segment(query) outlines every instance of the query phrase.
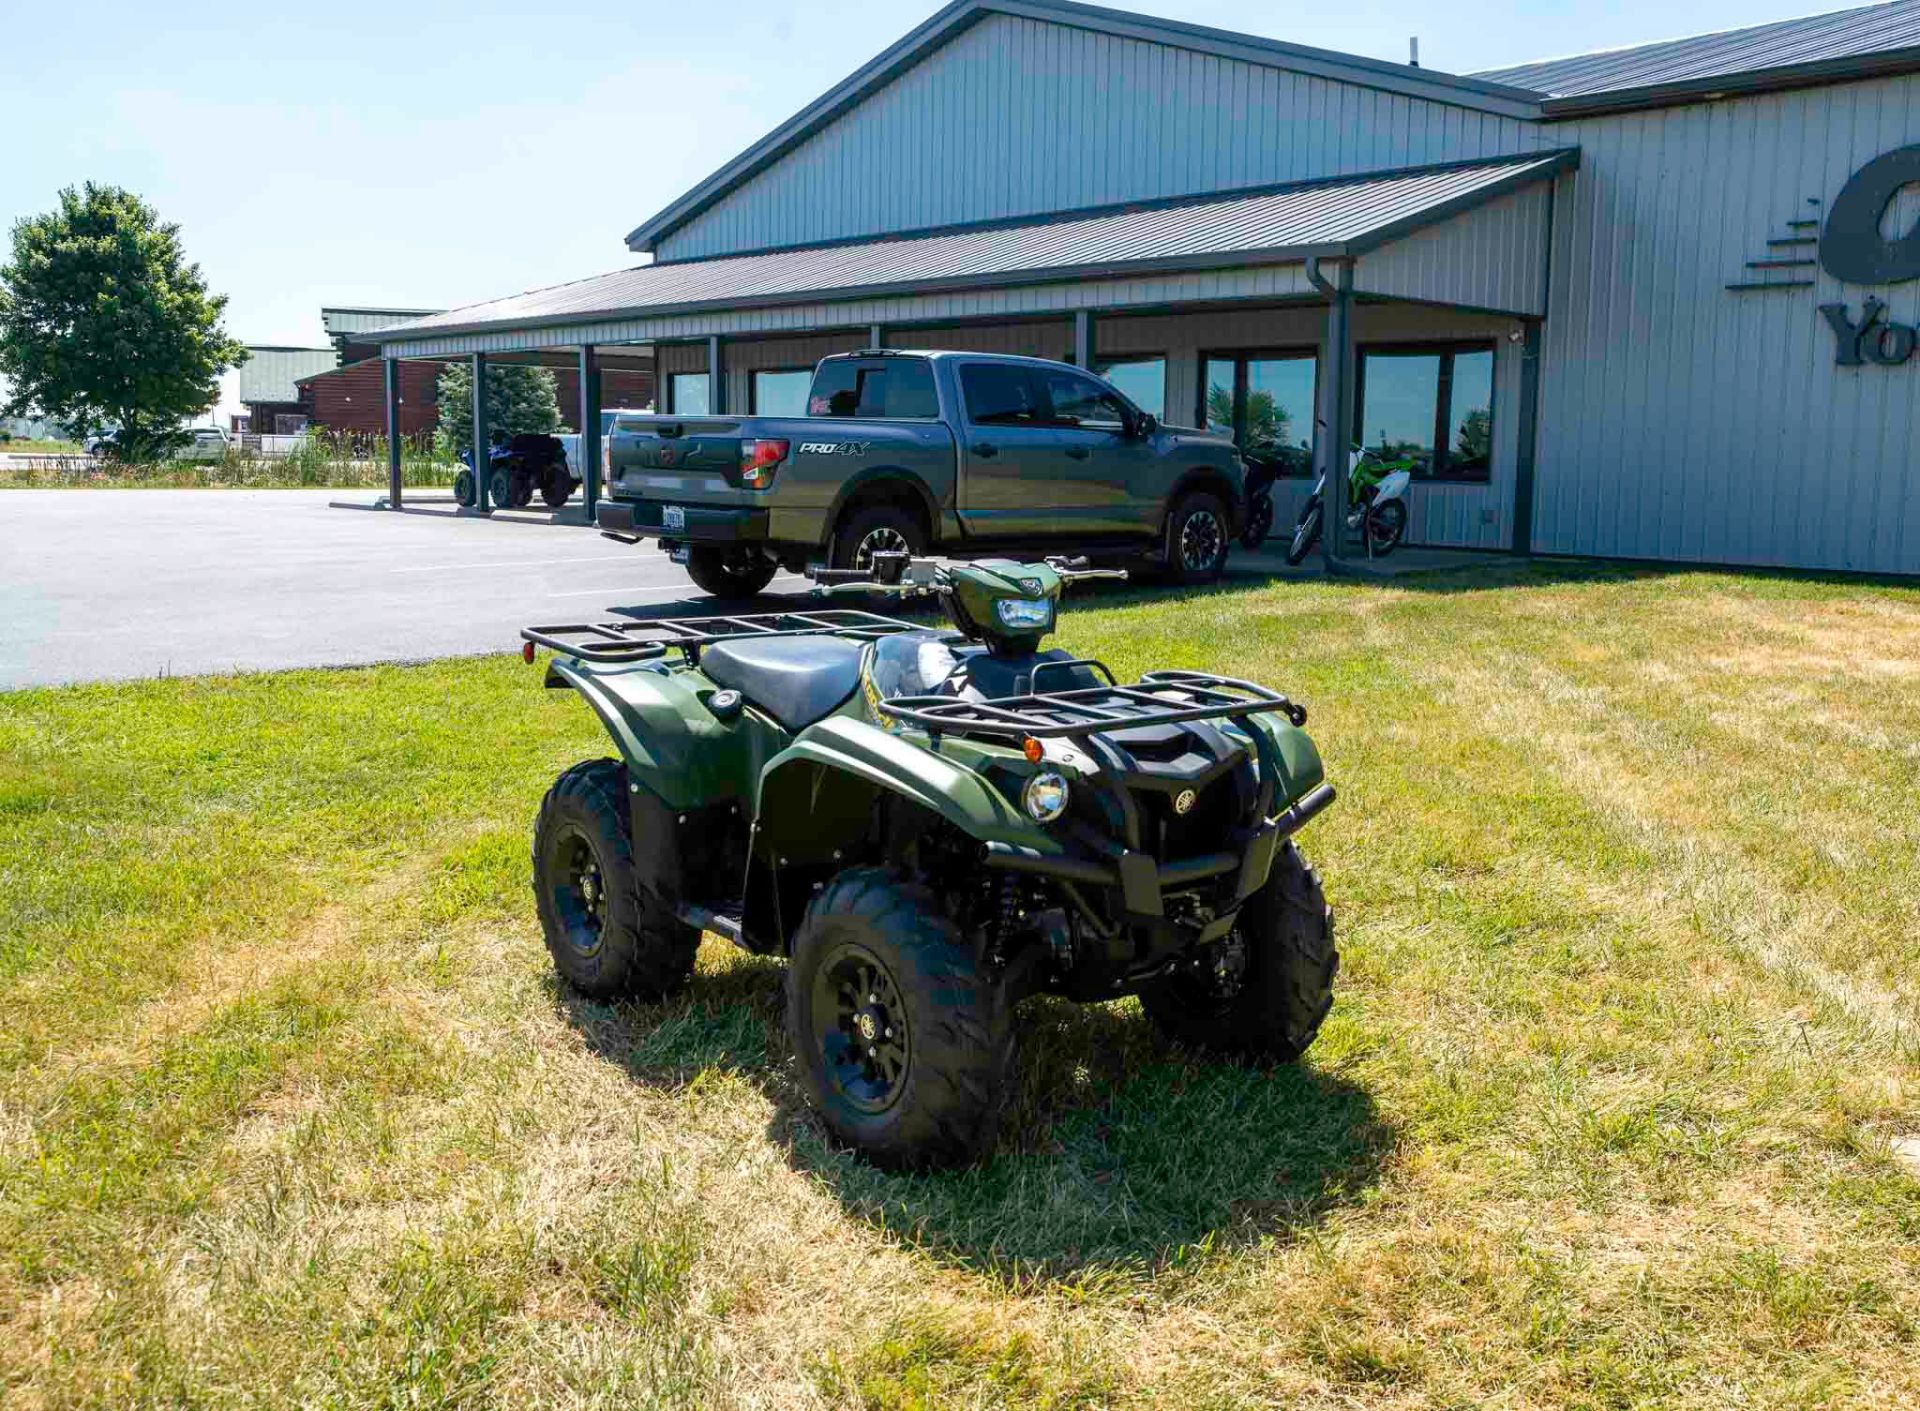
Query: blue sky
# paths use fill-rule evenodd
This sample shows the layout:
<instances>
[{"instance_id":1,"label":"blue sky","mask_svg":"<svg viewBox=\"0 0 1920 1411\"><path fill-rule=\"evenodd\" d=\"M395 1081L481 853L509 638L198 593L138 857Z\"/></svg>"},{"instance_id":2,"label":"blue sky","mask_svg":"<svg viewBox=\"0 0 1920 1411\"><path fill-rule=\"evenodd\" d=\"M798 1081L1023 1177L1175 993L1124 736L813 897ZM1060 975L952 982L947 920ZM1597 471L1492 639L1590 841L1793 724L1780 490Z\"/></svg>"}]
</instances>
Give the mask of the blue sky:
<instances>
[{"instance_id":1,"label":"blue sky","mask_svg":"<svg viewBox=\"0 0 1920 1411\"><path fill-rule=\"evenodd\" d=\"M12 6L0 63L6 158L0 165L0 227L51 205L58 187L90 178L132 187L182 226L187 247L216 289L230 294L228 328L249 342L317 344L320 304L451 306L626 265L625 232L939 8L938 0L743 0L706 4L561 0L545 7L338 0L312 5L56 1ZM1820 0L1489 4L1475 0L1330 6L1234 0L1130 0L1139 11L1400 61L1414 33L1428 67L1462 71L1838 8Z\"/></svg>"}]
</instances>

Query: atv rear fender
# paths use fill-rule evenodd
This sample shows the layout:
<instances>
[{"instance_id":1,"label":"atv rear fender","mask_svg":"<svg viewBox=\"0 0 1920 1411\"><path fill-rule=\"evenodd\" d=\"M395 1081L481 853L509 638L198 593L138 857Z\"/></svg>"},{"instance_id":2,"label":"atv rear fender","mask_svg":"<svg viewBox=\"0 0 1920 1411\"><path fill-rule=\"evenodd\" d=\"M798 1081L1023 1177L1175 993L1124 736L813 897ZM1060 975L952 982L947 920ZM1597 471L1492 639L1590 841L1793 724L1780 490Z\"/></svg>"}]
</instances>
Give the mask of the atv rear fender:
<instances>
[{"instance_id":1,"label":"atv rear fender","mask_svg":"<svg viewBox=\"0 0 1920 1411\"><path fill-rule=\"evenodd\" d=\"M752 797L761 764L785 743L787 736L750 710L723 722L708 709L707 699L716 689L701 676L672 674L631 666L603 667L559 657L550 661L546 679L548 688L572 688L587 702L605 726L633 781L655 796L670 810L691 810L731 801L743 805Z\"/></svg>"}]
</instances>

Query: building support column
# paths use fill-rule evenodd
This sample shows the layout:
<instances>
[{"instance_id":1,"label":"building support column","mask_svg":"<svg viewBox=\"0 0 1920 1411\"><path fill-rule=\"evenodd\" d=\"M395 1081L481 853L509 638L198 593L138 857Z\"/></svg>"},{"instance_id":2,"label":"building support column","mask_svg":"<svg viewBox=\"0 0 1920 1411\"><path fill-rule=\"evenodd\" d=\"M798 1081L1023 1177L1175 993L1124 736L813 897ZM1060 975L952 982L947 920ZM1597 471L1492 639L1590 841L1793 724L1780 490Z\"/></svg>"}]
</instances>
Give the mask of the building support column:
<instances>
[{"instance_id":1,"label":"building support column","mask_svg":"<svg viewBox=\"0 0 1920 1411\"><path fill-rule=\"evenodd\" d=\"M580 447L583 502L587 524L592 527L597 521L597 502L601 495L602 437L601 419L602 403L601 375L596 347L585 344L579 352L580 416Z\"/></svg>"},{"instance_id":2,"label":"building support column","mask_svg":"<svg viewBox=\"0 0 1920 1411\"><path fill-rule=\"evenodd\" d=\"M711 335L707 340L707 365L709 385L708 399L710 415L724 415L727 411L726 387L722 340L718 335Z\"/></svg>"},{"instance_id":3,"label":"building support column","mask_svg":"<svg viewBox=\"0 0 1920 1411\"><path fill-rule=\"evenodd\" d=\"M488 483L490 475L489 440L486 407L487 381L487 356L481 352L471 356L472 378L472 456L475 486L474 509L481 514L490 514Z\"/></svg>"},{"instance_id":4,"label":"building support column","mask_svg":"<svg viewBox=\"0 0 1920 1411\"><path fill-rule=\"evenodd\" d=\"M884 337L885 333L883 325L879 323L869 324L867 347L873 349L883 348L885 344Z\"/></svg>"},{"instance_id":5,"label":"building support column","mask_svg":"<svg viewBox=\"0 0 1920 1411\"><path fill-rule=\"evenodd\" d=\"M1515 462L1515 481L1512 505L1511 552L1524 557L1531 553L1531 534L1534 510L1537 448L1539 428L1539 393L1543 328L1540 319L1529 319L1524 323L1520 388L1517 412L1517 444Z\"/></svg>"},{"instance_id":6,"label":"building support column","mask_svg":"<svg viewBox=\"0 0 1920 1411\"><path fill-rule=\"evenodd\" d=\"M1353 388L1355 370L1351 315L1353 277L1352 262L1342 262L1337 268L1329 297L1326 345L1326 425L1320 428L1321 466L1327 485L1321 536L1323 565L1328 575L1338 571L1344 556L1348 494L1348 474L1354 421Z\"/></svg>"},{"instance_id":7,"label":"building support column","mask_svg":"<svg viewBox=\"0 0 1920 1411\"><path fill-rule=\"evenodd\" d=\"M1093 316L1090 310L1080 309L1073 314L1073 360L1076 366L1088 371L1092 370L1094 354Z\"/></svg>"},{"instance_id":8,"label":"building support column","mask_svg":"<svg viewBox=\"0 0 1920 1411\"><path fill-rule=\"evenodd\" d=\"M397 511L402 509L402 446L399 411L400 401L400 364L398 358L384 357L383 364L388 471L388 508Z\"/></svg>"}]
</instances>

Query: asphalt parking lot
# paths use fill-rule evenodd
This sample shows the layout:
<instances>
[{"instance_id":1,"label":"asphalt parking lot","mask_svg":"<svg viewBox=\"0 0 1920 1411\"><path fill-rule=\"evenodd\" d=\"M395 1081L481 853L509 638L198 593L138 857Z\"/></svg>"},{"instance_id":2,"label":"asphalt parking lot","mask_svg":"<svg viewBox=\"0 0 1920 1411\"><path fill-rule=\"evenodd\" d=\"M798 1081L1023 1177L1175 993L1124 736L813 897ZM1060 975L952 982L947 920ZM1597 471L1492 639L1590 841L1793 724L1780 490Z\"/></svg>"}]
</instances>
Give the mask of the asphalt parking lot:
<instances>
[{"instance_id":1,"label":"asphalt parking lot","mask_svg":"<svg viewBox=\"0 0 1920 1411\"><path fill-rule=\"evenodd\" d=\"M594 620L622 609L682 613L714 609L659 550L621 546L584 527L551 525L544 514L456 517L447 503L399 514L331 506L331 502L370 504L372 492L264 490L53 490L0 491L0 689L84 681L412 660L517 649L519 627L537 621ZM782 574L768 597L805 590L805 580Z\"/></svg>"},{"instance_id":2,"label":"asphalt parking lot","mask_svg":"<svg viewBox=\"0 0 1920 1411\"><path fill-rule=\"evenodd\" d=\"M460 517L444 493L421 492L406 513L375 511L369 490L0 490L0 690L91 681L421 660L516 650L525 624L623 617L709 615L718 609L656 548L623 546L581 525L553 524L544 511ZM1379 565L1375 576L1390 577L1490 562L1499 556L1407 547ZM1236 549L1227 572L1241 578L1316 577L1318 557L1296 571L1285 567L1276 540L1257 553ZM782 573L758 603L763 611L799 602L810 587L803 578Z\"/></svg>"}]
</instances>

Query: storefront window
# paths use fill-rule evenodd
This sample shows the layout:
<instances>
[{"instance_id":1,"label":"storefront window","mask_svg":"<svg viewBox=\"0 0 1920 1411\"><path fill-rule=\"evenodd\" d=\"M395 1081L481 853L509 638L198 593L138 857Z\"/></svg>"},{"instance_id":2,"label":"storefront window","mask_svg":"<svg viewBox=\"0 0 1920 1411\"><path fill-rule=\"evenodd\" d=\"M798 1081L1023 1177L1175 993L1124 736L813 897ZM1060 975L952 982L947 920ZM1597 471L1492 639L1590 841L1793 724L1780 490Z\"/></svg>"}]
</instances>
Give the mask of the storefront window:
<instances>
[{"instance_id":1,"label":"storefront window","mask_svg":"<svg viewBox=\"0 0 1920 1411\"><path fill-rule=\"evenodd\" d=\"M676 373L670 378L671 413L692 416L706 415L709 411L709 376L705 371L694 373Z\"/></svg>"},{"instance_id":2,"label":"storefront window","mask_svg":"<svg viewBox=\"0 0 1920 1411\"><path fill-rule=\"evenodd\" d=\"M1364 349L1360 358L1358 435L1368 449L1387 460L1411 459L1416 478L1486 481L1491 468L1494 350L1488 344Z\"/></svg>"},{"instance_id":3,"label":"storefront window","mask_svg":"<svg viewBox=\"0 0 1920 1411\"><path fill-rule=\"evenodd\" d=\"M1270 463L1281 476L1304 476L1312 474L1314 420L1317 392L1317 357L1310 352L1224 355L1205 358L1202 415L1208 431L1231 435L1249 461Z\"/></svg>"},{"instance_id":4,"label":"storefront window","mask_svg":"<svg viewBox=\"0 0 1920 1411\"><path fill-rule=\"evenodd\" d=\"M1494 355L1490 348L1477 351L1456 353L1453 358L1450 409L1452 433L1449 445L1448 467L1454 474L1484 478L1490 473L1491 457Z\"/></svg>"},{"instance_id":5,"label":"storefront window","mask_svg":"<svg viewBox=\"0 0 1920 1411\"><path fill-rule=\"evenodd\" d=\"M1095 370L1137 407L1159 419L1164 419L1166 374L1166 364L1163 357L1106 360L1097 363Z\"/></svg>"},{"instance_id":6,"label":"storefront window","mask_svg":"<svg viewBox=\"0 0 1920 1411\"><path fill-rule=\"evenodd\" d=\"M752 374L752 412L757 415L781 417L803 417L807 415L807 402L813 374L811 369L795 370L757 371Z\"/></svg>"}]
</instances>

